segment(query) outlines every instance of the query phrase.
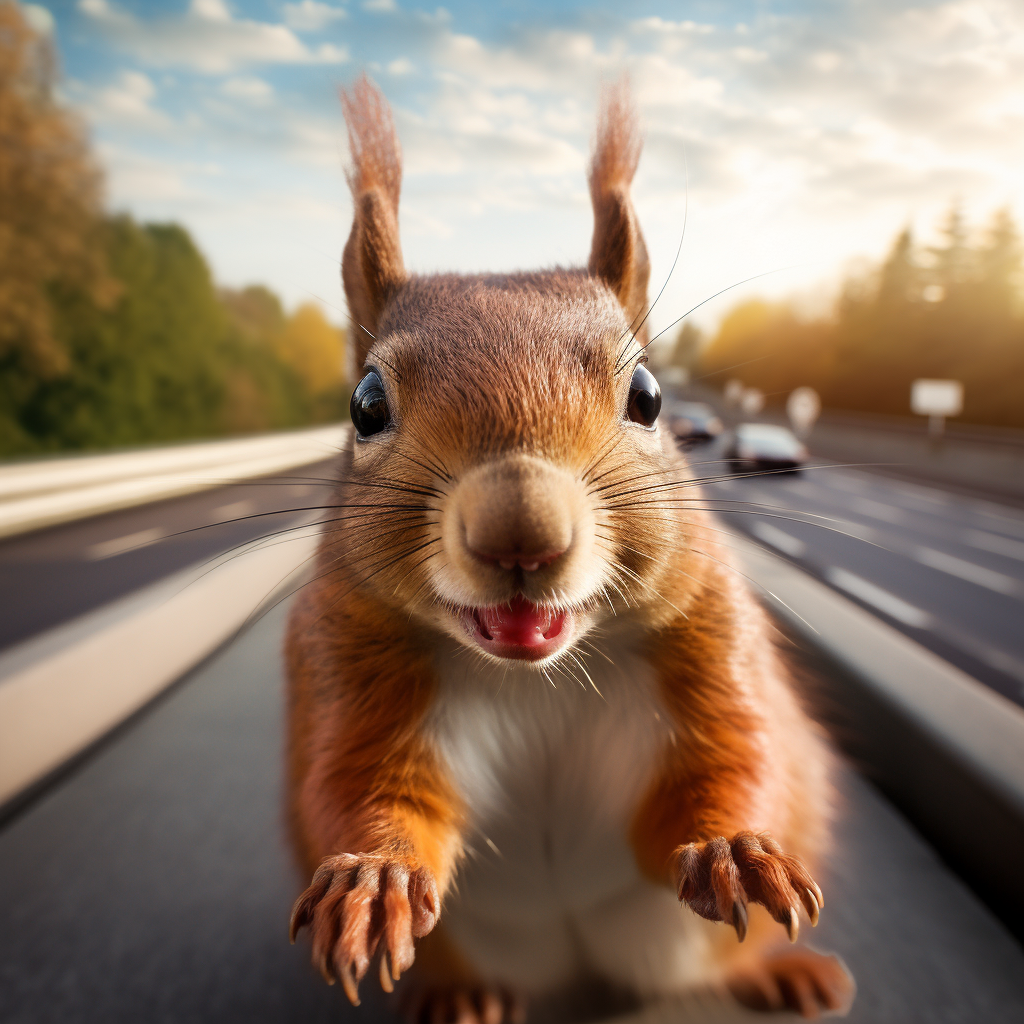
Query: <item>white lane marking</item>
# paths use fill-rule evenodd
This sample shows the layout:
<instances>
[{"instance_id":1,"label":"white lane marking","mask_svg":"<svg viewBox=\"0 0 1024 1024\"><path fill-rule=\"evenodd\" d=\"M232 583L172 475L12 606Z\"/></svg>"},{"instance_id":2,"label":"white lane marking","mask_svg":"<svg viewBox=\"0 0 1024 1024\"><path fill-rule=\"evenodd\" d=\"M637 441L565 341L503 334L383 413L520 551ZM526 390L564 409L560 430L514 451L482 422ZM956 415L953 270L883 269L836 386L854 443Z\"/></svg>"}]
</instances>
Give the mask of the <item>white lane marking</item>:
<instances>
[{"instance_id":1,"label":"white lane marking","mask_svg":"<svg viewBox=\"0 0 1024 1024\"><path fill-rule=\"evenodd\" d=\"M1013 578L940 551L925 547L919 547L912 550L912 556L920 563L994 591L1005 595L1018 596L1022 590L1021 584Z\"/></svg>"},{"instance_id":2,"label":"white lane marking","mask_svg":"<svg viewBox=\"0 0 1024 1024\"><path fill-rule=\"evenodd\" d=\"M254 502L250 500L243 500L224 505L214 509L211 518L211 522L225 522L229 520L241 518L253 512L255 508Z\"/></svg>"},{"instance_id":3,"label":"white lane marking","mask_svg":"<svg viewBox=\"0 0 1024 1024\"><path fill-rule=\"evenodd\" d=\"M830 567L825 570L826 579L834 585L906 625L921 629L929 629L932 619L928 613L908 603L873 583L843 569L835 567Z\"/></svg>"},{"instance_id":4,"label":"white lane marking","mask_svg":"<svg viewBox=\"0 0 1024 1024\"><path fill-rule=\"evenodd\" d=\"M849 474L833 474L828 477L828 482L845 490L862 493L868 489L867 482L858 477L855 477Z\"/></svg>"},{"instance_id":5,"label":"white lane marking","mask_svg":"<svg viewBox=\"0 0 1024 1024\"><path fill-rule=\"evenodd\" d=\"M974 547L994 553L1024 561L1024 542L1019 541L993 534L986 531L974 530L967 530L967 543Z\"/></svg>"},{"instance_id":6,"label":"white lane marking","mask_svg":"<svg viewBox=\"0 0 1024 1024\"><path fill-rule=\"evenodd\" d=\"M751 526L751 532L762 541L792 557L801 557L807 549L805 543L789 534L765 522L757 521Z\"/></svg>"},{"instance_id":7,"label":"white lane marking","mask_svg":"<svg viewBox=\"0 0 1024 1024\"><path fill-rule=\"evenodd\" d=\"M85 549L84 557L89 560L101 560L121 554L151 544L165 536L166 532L163 528L156 527L94 544Z\"/></svg>"},{"instance_id":8,"label":"white lane marking","mask_svg":"<svg viewBox=\"0 0 1024 1024\"><path fill-rule=\"evenodd\" d=\"M912 518L909 513L905 510L879 502L869 498L860 497L853 499L850 503L851 508L871 517L894 524L906 525Z\"/></svg>"}]
</instances>

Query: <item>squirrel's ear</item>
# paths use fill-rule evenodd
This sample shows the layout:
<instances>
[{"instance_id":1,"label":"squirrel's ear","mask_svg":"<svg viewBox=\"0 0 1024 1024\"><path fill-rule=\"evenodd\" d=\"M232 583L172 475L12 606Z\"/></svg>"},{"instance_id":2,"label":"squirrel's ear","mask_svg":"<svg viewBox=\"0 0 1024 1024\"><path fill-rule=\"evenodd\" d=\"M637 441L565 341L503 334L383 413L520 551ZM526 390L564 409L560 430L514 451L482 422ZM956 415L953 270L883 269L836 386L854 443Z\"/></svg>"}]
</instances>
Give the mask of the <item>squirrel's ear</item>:
<instances>
[{"instance_id":1,"label":"squirrel's ear","mask_svg":"<svg viewBox=\"0 0 1024 1024\"><path fill-rule=\"evenodd\" d=\"M596 138L589 171L589 184L595 220L592 246L588 264L588 273L601 279L612 290L635 325L644 315L647 305L647 288L650 269L646 247L630 197L630 185L638 165L642 144L627 79L623 77L619 82L603 91Z\"/></svg>"},{"instance_id":2,"label":"squirrel's ear","mask_svg":"<svg viewBox=\"0 0 1024 1024\"><path fill-rule=\"evenodd\" d=\"M350 314L354 321L350 335L354 342L357 368L362 366L385 305L406 279L399 239L398 210L401 181L401 153L390 109L379 90L364 73L350 89L340 92L347 128L352 165L347 176L353 198L354 212L353 226L343 253L342 277Z\"/></svg>"}]
</instances>

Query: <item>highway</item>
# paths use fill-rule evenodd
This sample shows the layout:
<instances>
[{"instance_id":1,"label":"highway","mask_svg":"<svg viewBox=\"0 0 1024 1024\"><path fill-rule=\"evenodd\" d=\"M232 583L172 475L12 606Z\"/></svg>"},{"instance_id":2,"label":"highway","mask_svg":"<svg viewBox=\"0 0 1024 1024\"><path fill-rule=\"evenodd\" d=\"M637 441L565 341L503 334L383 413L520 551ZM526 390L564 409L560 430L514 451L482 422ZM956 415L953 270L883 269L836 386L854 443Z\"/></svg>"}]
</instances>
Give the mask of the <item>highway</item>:
<instances>
[{"instance_id":1,"label":"highway","mask_svg":"<svg viewBox=\"0 0 1024 1024\"><path fill-rule=\"evenodd\" d=\"M398 1017L369 983L358 1011L322 983L308 962L308 944L287 945L288 906L305 883L291 869L282 812L283 685L280 652L286 606L279 606L143 710L0 827L0 1022L257 1022L341 1020L357 1024L398 1024ZM722 510L721 519L805 568L923 642L1020 701L1020 592L1024 563L1013 554L1024 541L1024 516L1018 511L852 470L814 468L799 476L709 480L702 503ZM820 928L804 939L842 955L858 979L859 993L850 1021L879 1024L987 1021L1009 1024L1024 1019L1024 953L1005 929L872 785L843 768L835 847L822 878L829 900ZM214 557L245 541L324 516L332 465L325 463L282 476L109 514L8 540L0 546L0 584L11 597L1 642L8 647L186 566ZM757 1021L704 999L698 1007L678 1004L629 1019L630 1024ZM694 473L709 478L721 473L720 452L713 446L692 451Z\"/></svg>"},{"instance_id":2,"label":"highway","mask_svg":"<svg viewBox=\"0 0 1024 1024\"><path fill-rule=\"evenodd\" d=\"M7 648L188 566L213 559L247 542L327 517L322 507L329 500L334 461L325 461L268 477L97 516L0 541L0 592L10 596L0 621L0 649Z\"/></svg>"},{"instance_id":3,"label":"highway","mask_svg":"<svg viewBox=\"0 0 1024 1024\"><path fill-rule=\"evenodd\" d=\"M704 479L704 506L715 510L724 524L743 533L804 569L1011 700L1024 706L1024 509L852 468L835 468L817 459L800 473L732 474L722 455L722 440L688 449L693 474Z\"/></svg>"}]
</instances>

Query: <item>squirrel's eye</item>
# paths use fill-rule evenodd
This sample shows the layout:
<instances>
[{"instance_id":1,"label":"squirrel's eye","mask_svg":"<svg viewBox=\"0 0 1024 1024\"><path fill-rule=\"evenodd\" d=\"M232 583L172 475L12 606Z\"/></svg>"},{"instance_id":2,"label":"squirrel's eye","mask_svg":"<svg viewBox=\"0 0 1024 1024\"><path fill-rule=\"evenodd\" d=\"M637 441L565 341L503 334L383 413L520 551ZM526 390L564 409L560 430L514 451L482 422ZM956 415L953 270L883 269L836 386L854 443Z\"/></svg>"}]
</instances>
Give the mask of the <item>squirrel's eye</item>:
<instances>
[{"instance_id":1,"label":"squirrel's eye","mask_svg":"<svg viewBox=\"0 0 1024 1024\"><path fill-rule=\"evenodd\" d=\"M660 412L662 401L660 388L656 379L643 365L637 365L633 373L630 385L627 408L628 419L648 427L653 426Z\"/></svg>"},{"instance_id":2,"label":"squirrel's eye","mask_svg":"<svg viewBox=\"0 0 1024 1024\"><path fill-rule=\"evenodd\" d=\"M370 371L361 380L352 394L350 405L351 420L358 434L364 438L380 432L388 426L390 417L386 396L381 378L376 371Z\"/></svg>"}]
</instances>

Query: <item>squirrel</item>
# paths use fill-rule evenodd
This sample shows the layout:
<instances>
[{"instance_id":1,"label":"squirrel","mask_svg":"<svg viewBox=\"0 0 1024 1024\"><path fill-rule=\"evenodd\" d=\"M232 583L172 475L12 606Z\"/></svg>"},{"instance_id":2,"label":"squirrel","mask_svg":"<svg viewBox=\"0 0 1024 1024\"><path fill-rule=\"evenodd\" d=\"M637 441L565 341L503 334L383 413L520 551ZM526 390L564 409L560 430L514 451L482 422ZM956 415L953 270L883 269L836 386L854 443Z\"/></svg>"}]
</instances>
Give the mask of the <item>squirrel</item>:
<instances>
[{"instance_id":1,"label":"squirrel","mask_svg":"<svg viewBox=\"0 0 1024 1024\"><path fill-rule=\"evenodd\" d=\"M594 227L587 268L489 275L414 275L405 270L397 228L402 159L390 108L365 74L341 97L349 136L354 220L343 254L342 274L360 380L351 397L352 423L311 580L293 605L287 634L289 815L293 846L310 882L292 909L291 938L308 926L314 964L358 1005L358 985L372 968L387 993L416 960L410 1009L414 1019L492 1024L522 1020L527 1000L556 993L590 977L644 1001L715 985L749 1007L816 1015L849 1008L854 983L838 958L779 944L797 938L801 911L814 925L825 903L810 870L825 850L831 802L828 747L794 692L764 612L743 583L671 434L659 426L660 388L646 365L649 260L629 191L643 145L626 81L605 89L589 171Z\"/></svg>"}]
</instances>

